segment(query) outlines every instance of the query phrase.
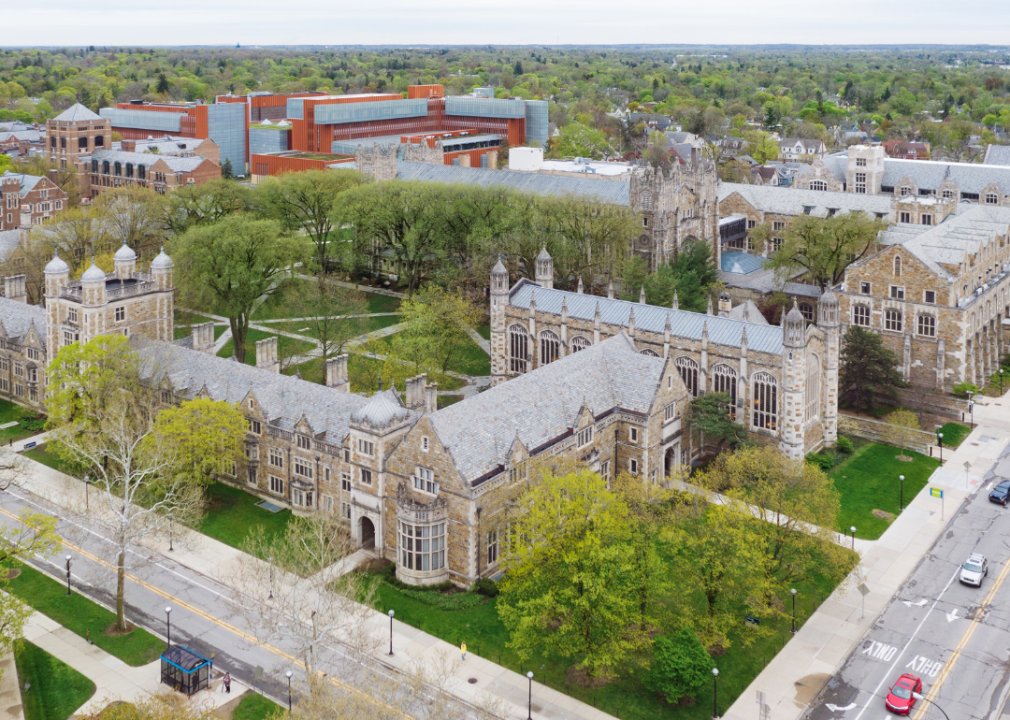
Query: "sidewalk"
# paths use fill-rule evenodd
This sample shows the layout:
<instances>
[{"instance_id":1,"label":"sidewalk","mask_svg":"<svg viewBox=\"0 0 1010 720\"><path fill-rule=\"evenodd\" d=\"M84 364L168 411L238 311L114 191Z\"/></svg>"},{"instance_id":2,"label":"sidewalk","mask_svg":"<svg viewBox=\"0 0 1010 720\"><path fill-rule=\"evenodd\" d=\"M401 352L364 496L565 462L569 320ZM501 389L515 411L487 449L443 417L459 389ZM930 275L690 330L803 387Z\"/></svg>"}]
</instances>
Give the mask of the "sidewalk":
<instances>
[{"instance_id":1,"label":"sidewalk","mask_svg":"<svg viewBox=\"0 0 1010 720\"><path fill-rule=\"evenodd\" d=\"M961 505L980 485L985 474L997 461L1000 453L1010 440L1010 414L999 405L1010 402L1009 392L1001 398L978 398L975 410L976 427L956 451L944 450L944 465L936 470L928 483L876 542L859 543L861 562L853 572L800 628L796 634L723 715L726 720L754 720L760 716L756 698L763 692L770 717L776 720L797 720L805 713L824 685L828 682L937 539ZM941 501L928 495L931 485L944 488L943 515L941 520ZM864 584L870 592L863 598L856 588Z\"/></svg>"},{"instance_id":2,"label":"sidewalk","mask_svg":"<svg viewBox=\"0 0 1010 720\"><path fill-rule=\"evenodd\" d=\"M9 652L0 659L0 670L2 674L0 678L0 720L25 720L24 710L18 676L13 652Z\"/></svg>"}]
</instances>

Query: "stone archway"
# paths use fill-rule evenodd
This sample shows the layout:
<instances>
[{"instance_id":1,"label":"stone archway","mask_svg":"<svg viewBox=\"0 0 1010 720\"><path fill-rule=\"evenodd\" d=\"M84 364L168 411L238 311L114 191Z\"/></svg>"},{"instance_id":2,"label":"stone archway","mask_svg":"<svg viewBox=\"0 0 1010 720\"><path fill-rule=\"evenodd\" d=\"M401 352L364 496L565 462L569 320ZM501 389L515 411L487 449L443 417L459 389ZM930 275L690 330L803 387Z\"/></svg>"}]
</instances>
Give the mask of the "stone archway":
<instances>
[{"instance_id":1,"label":"stone archway","mask_svg":"<svg viewBox=\"0 0 1010 720\"><path fill-rule=\"evenodd\" d=\"M362 549L374 549L375 545L375 527L370 518L362 516L359 522L359 536Z\"/></svg>"},{"instance_id":2,"label":"stone archway","mask_svg":"<svg viewBox=\"0 0 1010 720\"><path fill-rule=\"evenodd\" d=\"M678 443L667 448L664 458L664 476L669 477L679 464L680 460L679 456L680 450L680 445Z\"/></svg>"}]
</instances>

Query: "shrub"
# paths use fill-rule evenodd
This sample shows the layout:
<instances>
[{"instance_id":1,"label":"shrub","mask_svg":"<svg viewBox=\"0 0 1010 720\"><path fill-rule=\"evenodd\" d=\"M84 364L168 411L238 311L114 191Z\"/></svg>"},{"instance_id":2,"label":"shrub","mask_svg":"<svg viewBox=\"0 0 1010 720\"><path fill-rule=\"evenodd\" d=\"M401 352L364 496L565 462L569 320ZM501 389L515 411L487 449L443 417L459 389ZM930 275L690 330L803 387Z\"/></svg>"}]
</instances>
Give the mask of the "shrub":
<instances>
[{"instance_id":1,"label":"shrub","mask_svg":"<svg viewBox=\"0 0 1010 720\"><path fill-rule=\"evenodd\" d=\"M20 427L27 431L36 432L42 431L45 427L46 421L43 417L40 419L24 419L19 421Z\"/></svg>"},{"instance_id":2,"label":"shrub","mask_svg":"<svg viewBox=\"0 0 1010 720\"><path fill-rule=\"evenodd\" d=\"M473 591L492 599L497 596L499 592L498 586L496 582L489 578L480 578L474 585L472 589Z\"/></svg>"},{"instance_id":3,"label":"shrub","mask_svg":"<svg viewBox=\"0 0 1010 720\"><path fill-rule=\"evenodd\" d=\"M653 649L654 656L650 671L644 679L645 686L654 692L662 693L667 701L672 704L687 696L694 696L704 688L709 679L714 663L691 629L683 628L675 635L671 637L660 635L655 638Z\"/></svg>"},{"instance_id":4,"label":"shrub","mask_svg":"<svg viewBox=\"0 0 1010 720\"><path fill-rule=\"evenodd\" d=\"M391 564L384 568L381 574L382 581L400 590L405 590L425 592L443 592L453 588L455 586L449 581L432 585L417 586L408 584L401 581L395 576L396 564Z\"/></svg>"},{"instance_id":5,"label":"shrub","mask_svg":"<svg viewBox=\"0 0 1010 720\"><path fill-rule=\"evenodd\" d=\"M817 453L815 454L808 454L806 457L806 461L819 467L826 472L832 469L834 465L834 459L831 457L823 453Z\"/></svg>"},{"instance_id":6,"label":"shrub","mask_svg":"<svg viewBox=\"0 0 1010 720\"><path fill-rule=\"evenodd\" d=\"M836 449L843 453L850 454L854 451L854 446L852 440L844 436L839 436L836 441L835 445Z\"/></svg>"},{"instance_id":7,"label":"shrub","mask_svg":"<svg viewBox=\"0 0 1010 720\"><path fill-rule=\"evenodd\" d=\"M967 397L967 393L977 394L979 388L975 384L964 382L953 386L952 390L954 394Z\"/></svg>"}]
</instances>

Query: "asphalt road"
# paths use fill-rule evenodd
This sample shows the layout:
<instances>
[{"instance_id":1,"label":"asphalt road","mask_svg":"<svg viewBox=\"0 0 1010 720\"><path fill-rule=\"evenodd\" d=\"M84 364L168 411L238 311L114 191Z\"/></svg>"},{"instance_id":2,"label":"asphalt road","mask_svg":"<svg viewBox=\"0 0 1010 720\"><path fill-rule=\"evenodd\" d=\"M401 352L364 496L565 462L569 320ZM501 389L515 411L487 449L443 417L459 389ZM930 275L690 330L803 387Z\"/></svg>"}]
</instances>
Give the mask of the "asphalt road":
<instances>
[{"instance_id":1,"label":"asphalt road","mask_svg":"<svg viewBox=\"0 0 1010 720\"><path fill-rule=\"evenodd\" d=\"M998 481L1010 478L1010 445L977 491L964 503L915 570L804 716L810 720L881 720L894 716L884 708L888 689L903 672L922 678L925 698L934 702L919 701L911 713L912 720L942 720L944 711L950 720L996 718L1003 716L1010 675L1010 509L988 501L988 489ZM980 589L961 584L958 579L960 566L972 552L982 552L989 560L989 572Z\"/></svg>"},{"instance_id":2,"label":"asphalt road","mask_svg":"<svg viewBox=\"0 0 1010 720\"><path fill-rule=\"evenodd\" d=\"M242 598L225 585L172 561L169 557L137 547L128 563L128 578L125 594L128 620L163 637L167 632L165 608L171 606L171 641L185 645L206 657L213 657L215 670L228 671L240 682L284 704L288 698L287 670L293 671L296 702L299 683L305 676L284 640L265 646L257 643L250 625L256 619L250 612L238 612L234 603L242 603ZM61 536L70 538L62 551L49 561L31 560L32 565L61 580L65 579L64 555L72 555L72 592L85 594L110 608L115 608L115 573L99 560L112 558L105 540L97 534L84 532L60 518L59 528ZM336 692L366 693L382 676L389 677L392 671L368 660L361 662L344 645L332 644L324 647L317 658L317 668L337 683ZM14 523L9 514L16 516L24 509L41 510L60 516L54 508L38 504L17 488L6 492L0 491L0 523ZM397 704L405 713L401 715L385 704L382 716L426 717L421 708L413 704L426 702L422 694L412 696L404 687L404 696Z\"/></svg>"}]
</instances>

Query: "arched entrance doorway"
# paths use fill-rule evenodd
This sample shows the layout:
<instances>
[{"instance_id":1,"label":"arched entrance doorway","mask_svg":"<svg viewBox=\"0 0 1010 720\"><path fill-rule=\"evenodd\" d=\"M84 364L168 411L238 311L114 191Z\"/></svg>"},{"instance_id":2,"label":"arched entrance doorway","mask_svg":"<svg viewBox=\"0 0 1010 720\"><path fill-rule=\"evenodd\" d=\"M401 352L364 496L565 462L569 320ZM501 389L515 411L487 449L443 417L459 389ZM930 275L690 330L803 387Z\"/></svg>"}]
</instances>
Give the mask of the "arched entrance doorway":
<instances>
[{"instance_id":1,"label":"arched entrance doorway","mask_svg":"<svg viewBox=\"0 0 1010 720\"><path fill-rule=\"evenodd\" d=\"M678 465L680 460L679 456L680 448L679 443L670 447L666 451L664 461L664 475L669 478Z\"/></svg>"},{"instance_id":2,"label":"arched entrance doorway","mask_svg":"<svg viewBox=\"0 0 1010 720\"><path fill-rule=\"evenodd\" d=\"M360 520L360 533L361 545L363 549L373 549L375 546L375 529L374 525L370 519L366 517L362 517Z\"/></svg>"}]
</instances>

